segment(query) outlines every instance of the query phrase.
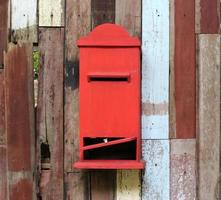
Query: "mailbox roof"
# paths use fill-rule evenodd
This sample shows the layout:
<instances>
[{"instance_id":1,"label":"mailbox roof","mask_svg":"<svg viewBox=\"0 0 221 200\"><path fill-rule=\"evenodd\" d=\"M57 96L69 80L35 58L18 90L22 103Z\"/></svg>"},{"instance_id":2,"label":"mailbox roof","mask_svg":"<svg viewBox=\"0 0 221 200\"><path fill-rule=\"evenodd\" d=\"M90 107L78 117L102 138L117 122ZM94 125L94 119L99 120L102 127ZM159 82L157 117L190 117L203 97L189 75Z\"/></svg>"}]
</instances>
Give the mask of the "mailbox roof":
<instances>
[{"instance_id":1,"label":"mailbox roof","mask_svg":"<svg viewBox=\"0 0 221 200\"><path fill-rule=\"evenodd\" d=\"M96 27L93 31L89 33L89 35L85 37L81 37L77 42L78 47L94 47L101 46L106 47L116 47L140 47L140 42L138 38L136 37L131 37L128 33L123 27L114 24L110 24L109 23L101 25L100 25Z\"/></svg>"}]
</instances>

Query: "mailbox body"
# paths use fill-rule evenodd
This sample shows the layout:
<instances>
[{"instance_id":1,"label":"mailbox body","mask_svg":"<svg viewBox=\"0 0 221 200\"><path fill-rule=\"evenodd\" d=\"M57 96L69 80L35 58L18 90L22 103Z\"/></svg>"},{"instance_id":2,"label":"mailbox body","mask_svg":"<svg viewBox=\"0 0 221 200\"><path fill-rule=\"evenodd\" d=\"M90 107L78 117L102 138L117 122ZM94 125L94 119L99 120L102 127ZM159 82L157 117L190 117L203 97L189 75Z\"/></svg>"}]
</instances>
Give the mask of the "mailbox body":
<instances>
[{"instance_id":1,"label":"mailbox body","mask_svg":"<svg viewBox=\"0 0 221 200\"><path fill-rule=\"evenodd\" d=\"M80 160L74 164L74 168L96 169L100 168L107 169L140 169L144 167L144 163L141 160L140 123L140 43L138 39L130 37L126 31L122 27L112 24L104 24L96 28L90 33L88 37L82 38L77 42L80 49Z\"/></svg>"}]
</instances>

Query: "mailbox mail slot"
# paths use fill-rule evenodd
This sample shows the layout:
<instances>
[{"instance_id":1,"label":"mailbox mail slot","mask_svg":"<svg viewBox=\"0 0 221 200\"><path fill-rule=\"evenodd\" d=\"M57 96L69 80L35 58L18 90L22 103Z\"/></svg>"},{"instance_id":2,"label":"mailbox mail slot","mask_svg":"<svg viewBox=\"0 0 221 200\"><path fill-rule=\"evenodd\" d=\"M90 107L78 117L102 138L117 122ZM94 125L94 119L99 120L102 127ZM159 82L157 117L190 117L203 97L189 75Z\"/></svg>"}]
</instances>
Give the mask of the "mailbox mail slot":
<instances>
[{"instance_id":1,"label":"mailbox mail slot","mask_svg":"<svg viewBox=\"0 0 221 200\"><path fill-rule=\"evenodd\" d=\"M83 37L77 42L80 49L80 158L78 162L74 163L74 168L93 169L143 169L144 163L141 159L140 118L140 42L138 38L130 37L128 33L122 27L112 24L104 24L95 28L87 37Z\"/></svg>"}]
</instances>

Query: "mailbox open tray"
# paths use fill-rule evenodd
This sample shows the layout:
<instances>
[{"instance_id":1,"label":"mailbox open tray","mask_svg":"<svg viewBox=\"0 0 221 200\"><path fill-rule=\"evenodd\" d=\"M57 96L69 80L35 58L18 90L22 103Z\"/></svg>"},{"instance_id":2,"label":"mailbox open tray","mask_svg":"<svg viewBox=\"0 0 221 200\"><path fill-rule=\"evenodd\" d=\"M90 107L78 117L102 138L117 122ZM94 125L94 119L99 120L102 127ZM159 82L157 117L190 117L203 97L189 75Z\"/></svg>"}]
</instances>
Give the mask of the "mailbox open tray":
<instances>
[{"instance_id":1,"label":"mailbox open tray","mask_svg":"<svg viewBox=\"0 0 221 200\"><path fill-rule=\"evenodd\" d=\"M128 137L126 138L84 138L84 146L82 147L84 159L83 161L80 161L74 164L75 169L76 168L91 169L132 169L130 168L136 169L140 169L144 168L144 163L143 161L139 161L135 158L137 157L136 152L137 138L135 137Z\"/></svg>"}]
</instances>

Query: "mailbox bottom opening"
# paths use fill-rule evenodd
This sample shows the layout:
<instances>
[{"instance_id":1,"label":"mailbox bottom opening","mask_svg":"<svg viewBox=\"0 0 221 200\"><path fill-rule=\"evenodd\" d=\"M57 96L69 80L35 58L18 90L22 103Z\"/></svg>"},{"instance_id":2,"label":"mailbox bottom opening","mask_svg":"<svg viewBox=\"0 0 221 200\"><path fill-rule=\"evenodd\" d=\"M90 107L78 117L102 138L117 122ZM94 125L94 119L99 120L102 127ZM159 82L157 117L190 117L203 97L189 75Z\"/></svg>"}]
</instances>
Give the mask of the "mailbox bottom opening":
<instances>
[{"instance_id":1,"label":"mailbox bottom opening","mask_svg":"<svg viewBox=\"0 0 221 200\"><path fill-rule=\"evenodd\" d=\"M145 162L142 160L139 161L135 160L86 160L84 161L79 161L73 164L73 168L80 169L144 169L145 165Z\"/></svg>"}]
</instances>

